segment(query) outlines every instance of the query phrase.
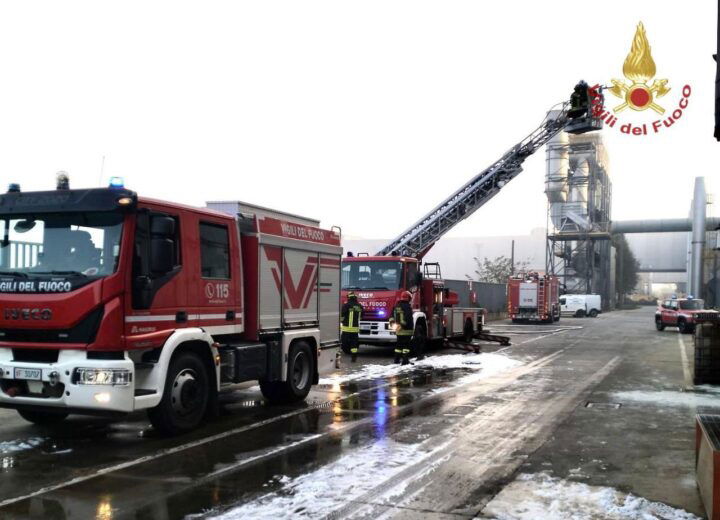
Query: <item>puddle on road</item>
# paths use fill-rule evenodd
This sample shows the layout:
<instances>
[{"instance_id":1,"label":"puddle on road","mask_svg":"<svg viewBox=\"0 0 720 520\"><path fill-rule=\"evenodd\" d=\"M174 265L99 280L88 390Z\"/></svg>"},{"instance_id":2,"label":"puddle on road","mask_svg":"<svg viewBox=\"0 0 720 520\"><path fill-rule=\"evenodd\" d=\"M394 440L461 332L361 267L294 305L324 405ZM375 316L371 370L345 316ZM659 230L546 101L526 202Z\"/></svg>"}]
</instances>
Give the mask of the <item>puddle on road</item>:
<instances>
[{"instance_id":1,"label":"puddle on road","mask_svg":"<svg viewBox=\"0 0 720 520\"><path fill-rule=\"evenodd\" d=\"M195 436L186 436L183 443L198 439L284 414L294 414L266 425L185 450L177 455L163 457L15 504L9 510L21 516L34 508L43 511L73 511L67 518L83 516L77 512L86 510L89 519L101 507L122 516L130 515L134 518L182 517L188 514L219 512L228 506L250 502L268 493L278 492L307 475L349 460L364 463L360 450L371 450L382 442L392 458L394 449L414 451L428 437L422 427L407 429L392 440L406 418L431 416L442 403L438 401L413 404L428 395L467 382L469 378L480 379L521 363L498 354L434 356L440 359L407 367L384 366L391 373L367 379L355 377L330 383L324 390L332 402L327 406L266 407L256 398L226 404L227 415ZM152 443L152 449L169 447L162 439L125 439L127 428L119 430L124 442L108 434L113 428L105 426L106 438L86 444L82 442L70 443L76 450L72 459L78 467L64 468L57 464L55 469L67 477L87 463L81 455L97 460L100 453L118 462L128 459L127 451L143 456L142 442ZM15 477L4 481L37 488L47 484L38 482L37 476L43 472L43 460L36 458L25 468L9 467L5 475ZM4 496L19 496L13 485L2 490ZM65 518L62 514L50 513L46 518ZM100 497L97 502L88 501L85 497ZM78 505L78 494L83 498Z\"/></svg>"}]
</instances>

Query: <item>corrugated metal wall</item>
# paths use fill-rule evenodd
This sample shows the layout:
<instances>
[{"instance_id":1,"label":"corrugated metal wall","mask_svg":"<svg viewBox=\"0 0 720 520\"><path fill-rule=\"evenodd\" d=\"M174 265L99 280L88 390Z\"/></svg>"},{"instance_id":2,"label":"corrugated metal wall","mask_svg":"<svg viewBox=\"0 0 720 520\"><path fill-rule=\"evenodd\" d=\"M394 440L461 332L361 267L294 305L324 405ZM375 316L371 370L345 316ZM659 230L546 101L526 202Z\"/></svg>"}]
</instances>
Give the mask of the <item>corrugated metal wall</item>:
<instances>
[{"instance_id":1,"label":"corrugated metal wall","mask_svg":"<svg viewBox=\"0 0 720 520\"><path fill-rule=\"evenodd\" d=\"M458 293L460 301L459 306L468 307L476 306L485 308L491 315L495 315L506 312L506 305L507 285L481 282L472 282L472 289L476 292L478 301L477 305L470 304L470 289L468 280L445 280L445 283L448 288Z\"/></svg>"}]
</instances>

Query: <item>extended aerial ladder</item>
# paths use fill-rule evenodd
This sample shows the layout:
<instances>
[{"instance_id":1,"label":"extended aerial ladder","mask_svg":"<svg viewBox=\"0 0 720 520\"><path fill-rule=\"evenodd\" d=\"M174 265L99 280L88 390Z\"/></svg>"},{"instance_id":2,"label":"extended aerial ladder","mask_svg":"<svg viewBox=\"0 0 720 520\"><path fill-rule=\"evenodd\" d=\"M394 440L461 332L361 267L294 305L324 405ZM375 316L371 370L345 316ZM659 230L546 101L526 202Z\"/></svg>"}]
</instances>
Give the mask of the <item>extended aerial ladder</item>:
<instances>
[{"instance_id":1,"label":"extended aerial ladder","mask_svg":"<svg viewBox=\"0 0 720 520\"><path fill-rule=\"evenodd\" d=\"M472 214L494 196L511 180L521 172L524 160L538 150L559 132L582 133L600 129L603 121L595 116L602 110L602 96L598 89L590 89L583 81L576 86L569 101L560 104L560 108L549 113L538 128L508 151L488 168L477 175L431 211L389 243L374 256L354 257L351 253L343 260L344 298L351 291L357 291L363 311L360 321L360 341L365 342L392 342L395 338L388 312L393 308L403 291L414 290L413 305L415 328L413 339L443 339L448 346L476 351L472 338L509 345L509 338L490 334L483 330L480 309L458 307L458 294L444 287L438 264L424 264L424 276L419 271L422 258L437 241L458 223Z\"/></svg>"},{"instance_id":2,"label":"extended aerial ladder","mask_svg":"<svg viewBox=\"0 0 720 520\"><path fill-rule=\"evenodd\" d=\"M509 150L499 159L476 176L380 250L375 256L407 256L421 259L438 240L457 224L472 214L496 195L505 185L522 171L522 165L525 159L532 155L561 131L578 134L602 129L602 120L595 116L602 108L602 94L598 88L590 88L582 81L576 86L571 100L563 103L560 109L549 113L538 128Z\"/></svg>"}]
</instances>

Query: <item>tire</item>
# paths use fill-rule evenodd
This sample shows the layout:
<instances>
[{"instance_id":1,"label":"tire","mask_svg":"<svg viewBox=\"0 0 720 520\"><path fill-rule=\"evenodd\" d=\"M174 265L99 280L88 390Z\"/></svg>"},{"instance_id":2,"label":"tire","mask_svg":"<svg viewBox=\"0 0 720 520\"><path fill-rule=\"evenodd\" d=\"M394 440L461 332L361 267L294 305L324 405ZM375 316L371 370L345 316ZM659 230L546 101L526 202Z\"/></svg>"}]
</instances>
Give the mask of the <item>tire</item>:
<instances>
[{"instance_id":1,"label":"tire","mask_svg":"<svg viewBox=\"0 0 720 520\"><path fill-rule=\"evenodd\" d=\"M513 319L511 320L513 324L517 324L521 322L521 320L517 319Z\"/></svg>"},{"instance_id":2,"label":"tire","mask_svg":"<svg viewBox=\"0 0 720 520\"><path fill-rule=\"evenodd\" d=\"M689 334L693 332L694 330L694 326L690 324L687 324L685 320L678 320L677 325L678 329L681 334Z\"/></svg>"},{"instance_id":3,"label":"tire","mask_svg":"<svg viewBox=\"0 0 720 520\"><path fill-rule=\"evenodd\" d=\"M596 318L598 315L598 311L595 309L591 309L588 314L590 318Z\"/></svg>"},{"instance_id":4,"label":"tire","mask_svg":"<svg viewBox=\"0 0 720 520\"><path fill-rule=\"evenodd\" d=\"M58 424L63 421L69 416L69 412L60 411L56 412L40 411L24 409L25 410L17 410L20 416L27 421L42 426L46 426Z\"/></svg>"},{"instance_id":5,"label":"tire","mask_svg":"<svg viewBox=\"0 0 720 520\"><path fill-rule=\"evenodd\" d=\"M260 388L263 395L270 404L288 404L304 400L307 396L311 388L315 371L314 360L311 349L308 343L301 340L292 344L288 357L287 373L288 373L287 381L260 381Z\"/></svg>"},{"instance_id":6,"label":"tire","mask_svg":"<svg viewBox=\"0 0 720 520\"><path fill-rule=\"evenodd\" d=\"M165 435L176 435L188 432L200 425L207 411L210 400L210 385L207 369L198 355L191 352L186 352L178 355L171 361L166 378L162 399L158 405L148 411L148 416L154 428Z\"/></svg>"},{"instance_id":7,"label":"tire","mask_svg":"<svg viewBox=\"0 0 720 520\"><path fill-rule=\"evenodd\" d=\"M662 331L665 329L665 325L662 321L661 319L656 319L655 322L656 330L661 331Z\"/></svg>"},{"instance_id":8,"label":"tire","mask_svg":"<svg viewBox=\"0 0 720 520\"><path fill-rule=\"evenodd\" d=\"M463 338L466 343L471 343L474 337L474 330L472 320L468 319L465 322L463 330Z\"/></svg>"}]
</instances>

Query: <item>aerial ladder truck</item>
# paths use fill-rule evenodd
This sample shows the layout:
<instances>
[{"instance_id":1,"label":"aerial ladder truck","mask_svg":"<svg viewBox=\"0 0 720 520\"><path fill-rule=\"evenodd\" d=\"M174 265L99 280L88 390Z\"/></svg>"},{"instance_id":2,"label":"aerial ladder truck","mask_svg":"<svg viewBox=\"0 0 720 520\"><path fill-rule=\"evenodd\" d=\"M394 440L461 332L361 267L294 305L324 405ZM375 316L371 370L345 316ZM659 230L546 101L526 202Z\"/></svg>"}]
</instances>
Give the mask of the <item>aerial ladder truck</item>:
<instances>
[{"instance_id":1,"label":"aerial ladder truck","mask_svg":"<svg viewBox=\"0 0 720 520\"><path fill-rule=\"evenodd\" d=\"M523 162L561 131L577 134L600 130L603 123L598 117L604 105L600 87L590 87L581 80L575 88L570 100L563 102L558 110L551 111L535 130L503 154L500 158L453 193L415 223L389 242L373 256L348 254L342 261L342 278L343 302L350 291L355 292L363 308L359 337L363 343L394 343L395 331L390 318L394 306L404 291L411 291L415 327L413 339L416 343L444 339L462 338L468 342L483 329L483 310L476 308L458 308L459 296L445 287L439 263L422 263L423 258L436 242L460 222L467 218L495 196L510 181L522 171Z\"/></svg>"}]
</instances>

